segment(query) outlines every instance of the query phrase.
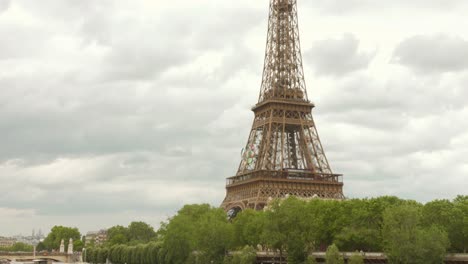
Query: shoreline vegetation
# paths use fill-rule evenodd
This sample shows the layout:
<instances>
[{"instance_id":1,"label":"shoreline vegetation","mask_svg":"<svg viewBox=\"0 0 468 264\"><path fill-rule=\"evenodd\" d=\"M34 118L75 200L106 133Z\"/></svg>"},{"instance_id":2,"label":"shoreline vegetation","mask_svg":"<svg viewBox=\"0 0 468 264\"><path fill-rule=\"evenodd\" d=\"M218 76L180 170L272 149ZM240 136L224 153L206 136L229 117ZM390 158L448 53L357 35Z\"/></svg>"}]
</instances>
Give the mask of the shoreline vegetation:
<instances>
[{"instance_id":1,"label":"shoreline vegetation","mask_svg":"<svg viewBox=\"0 0 468 264\"><path fill-rule=\"evenodd\" d=\"M441 263L448 252L466 252L468 244L468 196L459 196L453 200L437 200L423 204L414 201L385 196L371 199L353 199L341 201L315 199L310 201L304 201L294 197L273 201L265 211L246 210L238 214L232 221L228 220L224 211L206 204L185 206L173 217L161 225L158 231L140 230L140 234L131 231L133 222L128 228L120 226L114 227L108 230L109 240L103 246L87 248L87 261L94 263L105 263L108 258L113 264L176 264L217 263L222 264L254 263L255 251L268 249L287 255L288 264L314 263L308 254L314 251L332 251L330 255L335 255L338 250L350 252L385 252L391 263L419 263L423 264ZM337 261L328 263L342 263L338 256ZM355 257L353 261L359 262L359 257Z\"/></svg>"},{"instance_id":2,"label":"shoreline vegetation","mask_svg":"<svg viewBox=\"0 0 468 264\"><path fill-rule=\"evenodd\" d=\"M320 251L327 251L327 263L342 263L339 252L384 252L391 263L437 264L442 262L447 253L466 253L468 249L468 195L459 195L453 200L435 200L424 204L411 200L405 200L390 196L368 199L352 199L341 201L316 199L305 201L292 196L282 200L274 200L265 211L245 210L229 221L224 210L205 204L186 205L173 217L162 223L158 230L143 222L132 222L128 227L116 226L109 228L107 241L100 245L87 244L83 255L85 262L96 263L106 263L106 259L115 264L243 264L254 263L257 251L274 251L284 256L290 264L316 263L309 253ZM54 227L44 242L38 246L38 250L49 250L57 249L62 235L80 237L78 230L64 227ZM76 244L75 250L81 250L84 244L79 240L74 240ZM351 263L361 263L362 258L356 255Z\"/></svg>"}]
</instances>

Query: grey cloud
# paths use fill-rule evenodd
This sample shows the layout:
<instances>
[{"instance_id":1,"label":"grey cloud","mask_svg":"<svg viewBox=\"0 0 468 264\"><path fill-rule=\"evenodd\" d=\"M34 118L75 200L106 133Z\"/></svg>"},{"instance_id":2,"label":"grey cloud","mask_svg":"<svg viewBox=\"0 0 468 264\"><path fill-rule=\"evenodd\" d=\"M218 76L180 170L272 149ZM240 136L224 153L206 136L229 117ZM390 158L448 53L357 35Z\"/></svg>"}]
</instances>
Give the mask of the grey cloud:
<instances>
[{"instance_id":1,"label":"grey cloud","mask_svg":"<svg viewBox=\"0 0 468 264\"><path fill-rule=\"evenodd\" d=\"M15 158L26 159L28 164L43 160L49 160L62 155L93 155L117 152L140 151L153 151L170 155L191 154L186 150L182 151L166 144L170 141L189 146L198 141L207 131L204 127L228 105L241 96L225 87L226 80L235 77L238 72L248 70L251 64L246 58L252 57L249 49L224 38L233 38L232 34L241 37L250 27L252 19L239 29L217 33L217 46L199 44L207 41L204 36L210 33L204 26L200 32L189 32L183 29L196 19L196 15L172 17L182 30L176 28L168 29L165 20L156 20L122 19L103 14L103 19L96 21L91 13L82 31L74 32L86 42L77 53L82 54L96 43L106 51L93 54L101 58L95 63L78 65L63 74L63 70L40 69L26 78L12 75L0 80L5 97L0 98L0 125L2 132L4 148L0 149L0 161ZM221 64L216 63L213 72L204 73L202 65L190 66L194 59L213 51L221 54ZM210 17L204 17L200 23L208 24ZM200 63L209 64L209 59L201 58ZM228 26L210 21L222 29ZM237 13L252 14L238 9ZM165 129L157 129L161 124L165 124ZM82 8L92 9L87 3ZM104 35L106 39L95 39ZM39 84L41 89L34 88ZM97 32L89 32L94 28ZM193 50L187 47L195 46Z\"/></svg>"},{"instance_id":2,"label":"grey cloud","mask_svg":"<svg viewBox=\"0 0 468 264\"><path fill-rule=\"evenodd\" d=\"M428 36L420 35L409 38L401 42L396 48L393 55L393 62L406 66L423 73L427 72L431 73L436 72L440 73L461 71L468 68L468 42L460 37L450 36L443 34Z\"/></svg>"},{"instance_id":3,"label":"grey cloud","mask_svg":"<svg viewBox=\"0 0 468 264\"><path fill-rule=\"evenodd\" d=\"M415 0L411 1L399 0L392 1L378 0L351 0L347 1L333 0L317 0L319 1L306 2L307 5L311 5L318 8L323 11L334 14L338 14L358 12L368 11L377 12L375 11L386 12L392 9L406 9L410 8L419 10L423 9L444 10L457 10L455 9L466 5L466 1L460 0L444 1L446 0Z\"/></svg>"},{"instance_id":4,"label":"grey cloud","mask_svg":"<svg viewBox=\"0 0 468 264\"><path fill-rule=\"evenodd\" d=\"M201 29L194 34L197 40L195 43L204 48L217 48L236 44L247 32L262 22L265 23L266 14L264 9L240 8L224 8L220 9L211 9L204 18L197 17L192 20L190 24L196 28Z\"/></svg>"},{"instance_id":5,"label":"grey cloud","mask_svg":"<svg viewBox=\"0 0 468 264\"><path fill-rule=\"evenodd\" d=\"M448 111L460 111L466 107L466 99L468 92L465 88L468 82L468 75L443 77L439 76L421 76L417 79L410 73L399 73L392 77L385 80L377 80L367 73L354 75L339 81L334 82L333 87L331 87L322 94L319 104L320 109L329 115L339 115L347 113L365 112L396 111L401 115L410 115L420 117L437 114ZM368 120L364 123L371 124L373 121ZM374 121L378 121L378 116ZM360 122L359 118L355 121Z\"/></svg>"},{"instance_id":6,"label":"grey cloud","mask_svg":"<svg viewBox=\"0 0 468 264\"><path fill-rule=\"evenodd\" d=\"M247 49L236 43L254 26L261 20L257 10L241 9L227 9L209 9L205 16L201 17L184 10L170 11L155 21L148 20L124 21L117 22L120 26L107 31L101 30L95 35L100 37L110 35L110 45L112 49L105 59L106 62L104 76L110 79L141 79L155 77L172 68L183 65L213 51L225 51L235 46L236 52L242 51L247 54ZM154 41L144 41L149 37L153 37ZM239 60L240 56L237 53L235 58ZM230 24L236 22L235 28ZM232 66L240 66L239 62ZM230 70L224 70L220 75ZM239 17L245 18L239 21Z\"/></svg>"},{"instance_id":7,"label":"grey cloud","mask_svg":"<svg viewBox=\"0 0 468 264\"><path fill-rule=\"evenodd\" d=\"M305 54L306 60L314 65L315 70L318 74L338 76L342 76L352 72L367 68L375 55L375 53L367 53L358 51L359 45L359 41L353 34L346 34L338 39L329 39L316 42L311 50L307 51Z\"/></svg>"},{"instance_id":8,"label":"grey cloud","mask_svg":"<svg viewBox=\"0 0 468 264\"><path fill-rule=\"evenodd\" d=\"M11 0L0 0L0 14L5 11L9 8L11 4Z\"/></svg>"}]
</instances>

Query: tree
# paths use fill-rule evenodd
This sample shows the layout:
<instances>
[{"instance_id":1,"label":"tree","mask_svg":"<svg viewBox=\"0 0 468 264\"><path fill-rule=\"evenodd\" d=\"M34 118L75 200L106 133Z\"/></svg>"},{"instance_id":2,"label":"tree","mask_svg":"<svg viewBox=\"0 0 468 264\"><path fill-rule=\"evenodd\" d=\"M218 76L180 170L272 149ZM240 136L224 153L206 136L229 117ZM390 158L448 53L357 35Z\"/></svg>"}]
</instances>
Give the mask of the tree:
<instances>
[{"instance_id":1,"label":"tree","mask_svg":"<svg viewBox=\"0 0 468 264\"><path fill-rule=\"evenodd\" d=\"M449 241L446 232L437 226L433 226L429 228L422 228L420 223L421 221L421 206L410 204L398 206L388 208L384 213L384 220L382 233L384 238L384 248L391 264L405 264L409 263L416 264L422 264L441 263L446 253L446 250L449 245Z\"/></svg>"},{"instance_id":2,"label":"tree","mask_svg":"<svg viewBox=\"0 0 468 264\"><path fill-rule=\"evenodd\" d=\"M82 240L77 240L73 241L73 247L74 251L82 251L84 246L84 244Z\"/></svg>"},{"instance_id":3,"label":"tree","mask_svg":"<svg viewBox=\"0 0 468 264\"><path fill-rule=\"evenodd\" d=\"M91 263L97 263L97 253L98 249L96 248L90 248L86 250L86 257L85 261Z\"/></svg>"},{"instance_id":4,"label":"tree","mask_svg":"<svg viewBox=\"0 0 468 264\"><path fill-rule=\"evenodd\" d=\"M232 260L231 263L240 264L253 264L256 262L256 258L257 256L255 248L254 248L250 246L245 246L243 249L235 254L234 255Z\"/></svg>"},{"instance_id":5,"label":"tree","mask_svg":"<svg viewBox=\"0 0 468 264\"><path fill-rule=\"evenodd\" d=\"M281 255L282 255L286 242L286 237L282 229L281 217L278 216L281 214L280 209L280 201L275 199L270 205L269 209L265 213L265 225L263 230L261 239L265 242L268 247L272 249L279 250Z\"/></svg>"},{"instance_id":6,"label":"tree","mask_svg":"<svg viewBox=\"0 0 468 264\"><path fill-rule=\"evenodd\" d=\"M417 229L421 216L421 211L419 207L405 205L407 206L397 206L388 208L384 213L383 231L382 229L384 240L384 249L389 259L390 263L409 263L415 257L416 245Z\"/></svg>"},{"instance_id":7,"label":"tree","mask_svg":"<svg viewBox=\"0 0 468 264\"><path fill-rule=\"evenodd\" d=\"M159 257L162 263L180 264L184 264L190 255L195 249L196 244L194 239L196 230L196 225L205 214L211 210L211 207L207 204L200 205L187 205L178 211L177 215L172 218L167 225L164 225L164 231L161 231L163 242Z\"/></svg>"},{"instance_id":8,"label":"tree","mask_svg":"<svg viewBox=\"0 0 468 264\"><path fill-rule=\"evenodd\" d=\"M314 199L306 205L307 218L310 226L307 230L305 236L308 240L307 245L308 243L309 250L320 248L325 249L325 246L332 244L335 237L345 226L347 213L343 212L345 203L324 200Z\"/></svg>"},{"instance_id":9,"label":"tree","mask_svg":"<svg viewBox=\"0 0 468 264\"><path fill-rule=\"evenodd\" d=\"M432 226L432 225L436 225L447 233L452 244L450 250L453 252L459 252L463 251L464 245L464 236L463 232L464 224L464 214L462 209L458 207L456 202L452 203L451 201L447 200L435 200L424 205L422 212L422 222L423 226L428 228Z\"/></svg>"},{"instance_id":10,"label":"tree","mask_svg":"<svg viewBox=\"0 0 468 264\"><path fill-rule=\"evenodd\" d=\"M289 197L288 199L275 201L269 206L269 210L265 211L265 221L262 241L272 248L280 251L280 255L286 250L288 254L288 262L293 264L298 263L303 263L306 259L308 254L315 246L317 238L318 222L310 219L316 219L307 206L306 202L295 197Z\"/></svg>"},{"instance_id":11,"label":"tree","mask_svg":"<svg viewBox=\"0 0 468 264\"><path fill-rule=\"evenodd\" d=\"M108 249L106 248L97 248L96 258L96 263L106 263L106 261L108 257Z\"/></svg>"},{"instance_id":12,"label":"tree","mask_svg":"<svg viewBox=\"0 0 468 264\"><path fill-rule=\"evenodd\" d=\"M234 231L232 224L229 223L226 217L226 214L222 208L213 208L206 212L198 221L194 223L195 226L193 249L202 254L206 257L207 263L221 263L227 251L232 244Z\"/></svg>"},{"instance_id":13,"label":"tree","mask_svg":"<svg viewBox=\"0 0 468 264\"><path fill-rule=\"evenodd\" d=\"M128 228L118 225L112 227L107 230L107 242L110 246L114 245L125 244L130 240Z\"/></svg>"},{"instance_id":14,"label":"tree","mask_svg":"<svg viewBox=\"0 0 468 264\"><path fill-rule=\"evenodd\" d=\"M20 242L16 242L18 243L14 243L12 246L8 247L0 247L0 251L15 252L32 252L33 250L33 246Z\"/></svg>"},{"instance_id":15,"label":"tree","mask_svg":"<svg viewBox=\"0 0 468 264\"><path fill-rule=\"evenodd\" d=\"M333 245L329 246L326 252L326 264L344 264L344 260L343 257L339 251L339 250L336 245L332 244Z\"/></svg>"},{"instance_id":16,"label":"tree","mask_svg":"<svg viewBox=\"0 0 468 264\"><path fill-rule=\"evenodd\" d=\"M339 225L342 226L341 230L334 234L334 242L342 251L354 251L358 250L373 251L382 251L382 242L380 229L382 222L382 213L383 204L387 204L390 201L394 202L399 201L389 197L384 199L354 199L345 201L342 203L343 213L347 218L340 221Z\"/></svg>"},{"instance_id":17,"label":"tree","mask_svg":"<svg viewBox=\"0 0 468 264\"><path fill-rule=\"evenodd\" d=\"M136 241L136 243L134 244L141 243L146 243L156 238L156 232L155 232L153 227L146 223L142 222L131 222L128 228L128 237L130 241Z\"/></svg>"},{"instance_id":18,"label":"tree","mask_svg":"<svg viewBox=\"0 0 468 264\"><path fill-rule=\"evenodd\" d=\"M261 236L264 228L265 228L265 215L264 211L255 211L252 209L246 209L238 214L233 221L234 233L236 234L235 241L235 246L242 247L248 245L255 247L260 244L262 244Z\"/></svg>"},{"instance_id":19,"label":"tree","mask_svg":"<svg viewBox=\"0 0 468 264\"><path fill-rule=\"evenodd\" d=\"M58 250L60 246L61 240L63 239L65 243L65 248L67 248L68 244L70 238L74 240L78 240L81 238L81 234L77 228L66 227L62 226L54 226L51 230L51 231L48 235L43 241L44 245L47 250Z\"/></svg>"},{"instance_id":20,"label":"tree","mask_svg":"<svg viewBox=\"0 0 468 264\"><path fill-rule=\"evenodd\" d=\"M442 229L437 226L433 226L429 228L418 229L418 235L417 240L418 252L417 250L418 255L419 263L424 264L422 263L431 264L436 264L443 263L445 258L447 249L450 244L447 233Z\"/></svg>"},{"instance_id":21,"label":"tree","mask_svg":"<svg viewBox=\"0 0 468 264\"><path fill-rule=\"evenodd\" d=\"M364 264L364 259L362 255L357 252L355 252L350 258L348 262L348 264Z\"/></svg>"},{"instance_id":22,"label":"tree","mask_svg":"<svg viewBox=\"0 0 468 264\"><path fill-rule=\"evenodd\" d=\"M451 237L450 238L453 248L459 252L467 253L468 247L468 195L459 195L453 201L455 208L458 213L459 221L458 223L462 225L457 227L458 231L456 235Z\"/></svg>"},{"instance_id":23,"label":"tree","mask_svg":"<svg viewBox=\"0 0 468 264\"><path fill-rule=\"evenodd\" d=\"M334 242L337 246L345 251L365 250L366 251L380 251L381 247L380 240L380 229L375 228L371 228L363 226L350 226L344 228L340 233L335 236Z\"/></svg>"},{"instance_id":24,"label":"tree","mask_svg":"<svg viewBox=\"0 0 468 264\"><path fill-rule=\"evenodd\" d=\"M37 252L38 251L42 251L46 250L46 248L43 242L39 242L36 247Z\"/></svg>"}]
</instances>

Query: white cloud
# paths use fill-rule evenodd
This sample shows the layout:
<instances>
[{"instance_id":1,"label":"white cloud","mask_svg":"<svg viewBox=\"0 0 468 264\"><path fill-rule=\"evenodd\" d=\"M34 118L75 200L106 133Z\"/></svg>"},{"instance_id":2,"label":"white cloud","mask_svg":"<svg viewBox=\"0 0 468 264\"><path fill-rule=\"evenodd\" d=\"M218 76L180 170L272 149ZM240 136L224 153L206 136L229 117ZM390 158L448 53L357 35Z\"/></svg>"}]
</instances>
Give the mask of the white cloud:
<instances>
[{"instance_id":1,"label":"white cloud","mask_svg":"<svg viewBox=\"0 0 468 264\"><path fill-rule=\"evenodd\" d=\"M5 11L9 8L11 4L11 0L3 0L1 1L0 2L0 14Z\"/></svg>"}]
</instances>

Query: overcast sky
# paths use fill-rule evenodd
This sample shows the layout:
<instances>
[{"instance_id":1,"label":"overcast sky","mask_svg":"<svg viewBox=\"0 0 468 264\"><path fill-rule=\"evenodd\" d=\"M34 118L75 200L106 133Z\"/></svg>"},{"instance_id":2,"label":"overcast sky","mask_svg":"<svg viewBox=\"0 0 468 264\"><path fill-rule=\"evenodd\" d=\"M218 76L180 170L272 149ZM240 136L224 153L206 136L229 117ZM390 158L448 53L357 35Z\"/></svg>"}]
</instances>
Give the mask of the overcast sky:
<instances>
[{"instance_id":1,"label":"overcast sky","mask_svg":"<svg viewBox=\"0 0 468 264\"><path fill-rule=\"evenodd\" d=\"M54 225L77 226L83 233L140 219L156 226L186 203L209 203L218 207L225 195L225 178L235 174L253 119L250 109L258 100L267 28L269 0L170 0L0 0L0 235L29 234L33 228L47 231ZM345 194L349 198L394 195L423 202L468 193L468 0L299 0L299 21L309 98L317 104L314 115L324 148L334 172L344 174Z\"/></svg>"}]
</instances>

